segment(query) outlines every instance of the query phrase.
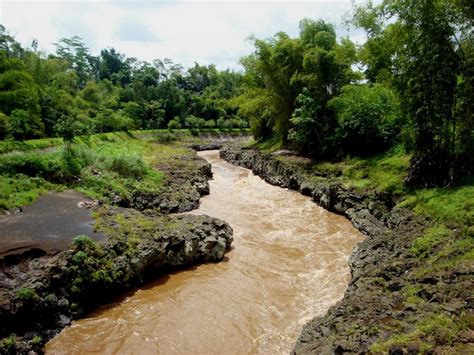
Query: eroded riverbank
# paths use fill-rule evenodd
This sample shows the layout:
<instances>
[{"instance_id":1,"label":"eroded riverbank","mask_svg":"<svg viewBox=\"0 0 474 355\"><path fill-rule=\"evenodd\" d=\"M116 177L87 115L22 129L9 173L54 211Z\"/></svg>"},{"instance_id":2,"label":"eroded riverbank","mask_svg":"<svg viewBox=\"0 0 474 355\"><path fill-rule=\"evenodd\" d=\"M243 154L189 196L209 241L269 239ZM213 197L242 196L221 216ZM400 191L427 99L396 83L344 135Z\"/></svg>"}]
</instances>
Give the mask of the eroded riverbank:
<instances>
[{"instance_id":1,"label":"eroded riverbank","mask_svg":"<svg viewBox=\"0 0 474 355\"><path fill-rule=\"evenodd\" d=\"M465 243L462 233L454 234L443 251L434 249L429 260L417 256L415 247L426 237L431 217L417 214L409 208L399 206L390 194L347 186L337 174L316 168L310 160L296 156L290 152L277 152L273 153L231 144L221 149L220 154L225 160L248 168L268 182L277 186L286 187L311 197L315 203L348 218L356 228L362 231L368 236L354 251L349 260L352 277L343 299L330 309L324 316L316 317L305 325L292 354L314 353L318 354L369 353L411 354L426 353L446 354L457 353L472 353L474 341L472 330L473 309L472 288L472 262L462 254L467 252L448 248L455 243ZM440 256L450 260L443 261Z\"/></svg>"},{"instance_id":2,"label":"eroded riverbank","mask_svg":"<svg viewBox=\"0 0 474 355\"><path fill-rule=\"evenodd\" d=\"M213 164L214 179L210 181L211 195L202 198L200 208L192 214L207 214L227 221L234 229L234 248L227 256L227 262L201 265L194 269L169 275L125 298L122 302L100 309L88 318L76 322L48 344L47 351L51 353L157 353L288 353L292 348L304 323L316 315L322 315L343 296L350 276L347 260L355 244L363 237L345 218L330 213L315 205L310 199L295 192L271 186L245 169L230 165L219 159L217 152L203 152L202 155Z\"/></svg>"}]
</instances>

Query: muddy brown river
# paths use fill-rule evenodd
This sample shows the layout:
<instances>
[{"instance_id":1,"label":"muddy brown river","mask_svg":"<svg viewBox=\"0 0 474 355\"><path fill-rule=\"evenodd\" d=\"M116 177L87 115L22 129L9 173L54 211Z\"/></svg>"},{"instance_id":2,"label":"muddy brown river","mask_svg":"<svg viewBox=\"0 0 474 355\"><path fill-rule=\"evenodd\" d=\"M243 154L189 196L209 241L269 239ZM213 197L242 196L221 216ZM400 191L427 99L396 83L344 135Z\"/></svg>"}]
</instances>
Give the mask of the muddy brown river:
<instances>
[{"instance_id":1,"label":"muddy brown river","mask_svg":"<svg viewBox=\"0 0 474 355\"><path fill-rule=\"evenodd\" d=\"M345 218L328 212L314 204L309 198L292 191L269 185L246 169L231 165L219 158L217 150L198 153L213 164L214 179L210 181L211 193L202 199L200 208L192 213L208 215L226 220L234 229L233 247L223 262L203 265L162 277L154 283L130 293L115 303L101 308L87 318L75 322L47 344L47 354L259 354L287 353L291 350L305 322L315 316L324 314L328 308L342 298L349 279L348 258L354 246L364 238Z\"/></svg>"}]
</instances>

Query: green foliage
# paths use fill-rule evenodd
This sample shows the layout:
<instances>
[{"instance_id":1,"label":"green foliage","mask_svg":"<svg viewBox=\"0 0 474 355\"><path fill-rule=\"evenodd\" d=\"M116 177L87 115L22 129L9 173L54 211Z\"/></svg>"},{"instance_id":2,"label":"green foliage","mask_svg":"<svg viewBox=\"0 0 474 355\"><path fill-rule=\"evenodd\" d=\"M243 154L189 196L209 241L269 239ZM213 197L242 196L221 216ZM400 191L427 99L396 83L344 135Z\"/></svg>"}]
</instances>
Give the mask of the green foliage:
<instances>
[{"instance_id":1,"label":"green foliage","mask_svg":"<svg viewBox=\"0 0 474 355\"><path fill-rule=\"evenodd\" d=\"M343 87L340 95L334 98L329 102L329 106L335 109L339 124L338 133L341 143L344 147L345 152L349 153L376 153L391 146L398 135L398 131L401 123L401 113L398 100L393 91L378 84L372 86L364 85L351 85Z\"/></svg>"},{"instance_id":2,"label":"green foliage","mask_svg":"<svg viewBox=\"0 0 474 355\"><path fill-rule=\"evenodd\" d=\"M42 178L30 177L23 175L5 176L0 174L0 210L6 210L30 204L34 201L41 195L54 188L60 189L60 187L49 183Z\"/></svg>"},{"instance_id":3,"label":"green foliage","mask_svg":"<svg viewBox=\"0 0 474 355\"><path fill-rule=\"evenodd\" d=\"M8 133L9 123L9 117L5 114L2 112L0 112L0 140L5 139Z\"/></svg>"},{"instance_id":4,"label":"green foliage","mask_svg":"<svg viewBox=\"0 0 474 355\"><path fill-rule=\"evenodd\" d=\"M16 141L9 139L0 141L0 154L17 151L28 151L38 149L42 149L51 147L59 145L62 143L62 139L56 138L50 138L46 139L40 139L21 141Z\"/></svg>"},{"instance_id":5,"label":"green foliage","mask_svg":"<svg viewBox=\"0 0 474 355\"><path fill-rule=\"evenodd\" d=\"M471 173L473 150L473 119L472 100L467 100L468 91L472 93L474 52L472 48L472 19L469 7L464 6L463 2L387 0L376 6L371 3L356 8L354 19L355 25L365 28L369 36L360 53L360 58L367 68L366 76L369 81L382 83L396 89L402 101L402 111L406 119L406 126L401 130L403 139L414 152L412 163L407 182L427 186L452 184L462 175L467 175Z\"/></svg>"},{"instance_id":6,"label":"green foliage","mask_svg":"<svg viewBox=\"0 0 474 355\"><path fill-rule=\"evenodd\" d=\"M44 126L38 115L32 113L24 110L16 109L11 112L8 125L7 132L8 135L16 139L24 139L30 137L40 136L44 130Z\"/></svg>"},{"instance_id":7,"label":"green foliage","mask_svg":"<svg viewBox=\"0 0 474 355\"><path fill-rule=\"evenodd\" d=\"M21 155L17 155L0 157L0 173L11 176L18 174L23 174L32 177L41 177L53 181L60 180L65 177L62 172L62 164L59 153L54 152L48 154L28 153Z\"/></svg>"},{"instance_id":8,"label":"green foliage","mask_svg":"<svg viewBox=\"0 0 474 355\"><path fill-rule=\"evenodd\" d=\"M414 242L411 250L417 257L424 258L431 254L434 248L441 243L446 241L446 239L452 237L452 231L447 228L446 226L442 225L443 226L429 228L422 237L417 238Z\"/></svg>"},{"instance_id":9,"label":"green foliage","mask_svg":"<svg viewBox=\"0 0 474 355\"><path fill-rule=\"evenodd\" d=\"M29 114L36 115L39 113L39 108L40 92L39 87L35 84L33 79L26 69L23 63L17 59L0 58L0 106L5 114L9 115L15 110L22 110L28 112Z\"/></svg>"},{"instance_id":10,"label":"green foliage","mask_svg":"<svg viewBox=\"0 0 474 355\"><path fill-rule=\"evenodd\" d=\"M21 288L18 292L18 297L24 302L31 302L35 300L38 296L35 290L31 288Z\"/></svg>"},{"instance_id":11,"label":"green foliage","mask_svg":"<svg viewBox=\"0 0 474 355\"><path fill-rule=\"evenodd\" d=\"M310 146L313 144L318 144L322 151L323 145L322 138L320 132L322 128L320 126L315 113L317 109L317 104L310 94L307 88L304 88L302 93L296 98L296 108L290 120L293 126L289 131L288 138L300 146Z\"/></svg>"},{"instance_id":12,"label":"green foliage","mask_svg":"<svg viewBox=\"0 0 474 355\"><path fill-rule=\"evenodd\" d=\"M185 118L185 123L186 127L191 128L204 128L205 124L205 120L201 118L196 117L192 115L189 116Z\"/></svg>"},{"instance_id":13,"label":"green foliage","mask_svg":"<svg viewBox=\"0 0 474 355\"><path fill-rule=\"evenodd\" d=\"M410 156L405 153L400 147L395 147L390 152L370 157L361 157L353 158L347 157L343 161L337 162L320 162L311 166L310 172L317 176L330 176L338 180L345 186L362 190L370 189L385 193L390 193L396 198L401 198L406 196L407 190L404 184L404 179L409 167Z\"/></svg>"},{"instance_id":14,"label":"green foliage","mask_svg":"<svg viewBox=\"0 0 474 355\"><path fill-rule=\"evenodd\" d=\"M415 343L419 345L419 350L423 352L424 351L430 350L435 342L439 344L451 344L458 335L460 331L466 328L465 324L455 322L452 317L440 314L435 314L425 318L417 319L414 331L407 333L401 333L392 335L388 340L380 343L376 343L371 346L370 351L374 353L387 353L390 347L397 345L400 346L406 346Z\"/></svg>"},{"instance_id":15,"label":"green foliage","mask_svg":"<svg viewBox=\"0 0 474 355\"><path fill-rule=\"evenodd\" d=\"M297 149L320 156L335 156L333 137L337 124L333 111L328 106L328 101L339 93L341 88L356 78L351 68L356 59L354 46L347 38L338 42L333 25L320 21L305 19L300 22L300 38L292 38L280 31L272 39L266 40L254 39L255 52L251 55L243 58L241 62L245 69L244 92L235 102L240 105L238 114L249 121L256 140L270 139L274 134L284 145L289 139Z\"/></svg>"},{"instance_id":16,"label":"green foliage","mask_svg":"<svg viewBox=\"0 0 474 355\"><path fill-rule=\"evenodd\" d=\"M77 251L86 252L95 251L99 249L99 244L89 237L89 236L85 235L81 235L74 238L73 243Z\"/></svg>"},{"instance_id":17,"label":"green foliage","mask_svg":"<svg viewBox=\"0 0 474 355\"><path fill-rule=\"evenodd\" d=\"M30 49L25 49L2 27L5 48L1 51L9 55L0 55L0 104L3 114L0 119L0 139L8 135L20 140L42 136L60 136L65 140L67 150L75 136L97 132L125 131L135 129L181 128L184 122L177 124L176 117L196 117L186 123L191 128L215 127L217 119L223 118L226 127L247 127L246 122L235 118L238 108L230 101L239 93L242 75L228 70L218 71L213 65L203 66L197 64L184 72L183 67L168 60L155 60L151 63L144 62L129 58L112 48L102 50L99 57L92 56L83 40L77 36L60 39L56 44L56 55L49 55Z\"/></svg>"},{"instance_id":18,"label":"green foliage","mask_svg":"<svg viewBox=\"0 0 474 355\"><path fill-rule=\"evenodd\" d=\"M74 294L80 294L84 289L89 288L102 283L111 284L119 275L113 274L112 265L109 260L114 256L105 252L102 245L94 241L87 236L79 236L74 239L73 243L75 248L73 257L70 259L69 271L71 275L71 282L69 285L69 290Z\"/></svg>"},{"instance_id":19,"label":"green foliage","mask_svg":"<svg viewBox=\"0 0 474 355\"><path fill-rule=\"evenodd\" d=\"M43 341L43 338L41 336L37 335L36 335L31 339L30 343L31 345L36 346L42 345Z\"/></svg>"},{"instance_id":20,"label":"green foliage","mask_svg":"<svg viewBox=\"0 0 474 355\"><path fill-rule=\"evenodd\" d=\"M107 162L108 170L118 173L121 177L141 178L147 171L147 167L145 163L142 158L138 155L117 155L119 156L114 156Z\"/></svg>"},{"instance_id":21,"label":"green foliage","mask_svg":"<svg viewBox=\"0 0 474 355\"><path fill-rule=\"evenodd\" d=\"M9 354L16 354L17 345L16 336L15 334L11 334L11 335L7 337L2 339L0 342L0 349L2 353Z\"/></svg>"},{"instance_id":22,"label":"green foliage","mask_svg":"<svg viewBox=\"0 0 474 355\"><path fill-rule=\"evenodd\" d=\"M168 122L167 127L170 131L172 131L176 129L180 129L181 128L181 124L179 118L179 116Z\"/></svg>"}]
</instances>

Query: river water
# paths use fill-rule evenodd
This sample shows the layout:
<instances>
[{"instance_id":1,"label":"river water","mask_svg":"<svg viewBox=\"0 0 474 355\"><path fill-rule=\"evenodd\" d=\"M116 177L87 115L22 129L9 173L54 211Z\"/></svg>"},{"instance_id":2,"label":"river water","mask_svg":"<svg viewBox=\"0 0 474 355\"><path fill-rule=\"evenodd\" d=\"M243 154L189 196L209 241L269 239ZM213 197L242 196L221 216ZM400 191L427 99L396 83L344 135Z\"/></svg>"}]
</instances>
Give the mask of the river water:
<instances>
[{"instance_id":1,"label":"river water","mask_svg":"<svg viewBox=\"0 0 474 355\"><path fill-rule=\"evenodd\" d=\"M342 298L350 276L347 261L353 247L364 238L345 218L328 212L314 204L311 199L296 192L269 185L246 169L231 165L219 158L217 150L198 153L212 164L214 177L210 182L211 194L202 198L200 208L192 214L205 214L228 221L234 230L233 247L222 263L202 265L162 277L152 284L130 293L115 303L101 308L87 318L75 322L47 344L46 351L50 354L238 354L259 353L264 354L287 353L291 350L305 322L318 315L324 314L328 308Z\"/></svg>"}]
</instances>

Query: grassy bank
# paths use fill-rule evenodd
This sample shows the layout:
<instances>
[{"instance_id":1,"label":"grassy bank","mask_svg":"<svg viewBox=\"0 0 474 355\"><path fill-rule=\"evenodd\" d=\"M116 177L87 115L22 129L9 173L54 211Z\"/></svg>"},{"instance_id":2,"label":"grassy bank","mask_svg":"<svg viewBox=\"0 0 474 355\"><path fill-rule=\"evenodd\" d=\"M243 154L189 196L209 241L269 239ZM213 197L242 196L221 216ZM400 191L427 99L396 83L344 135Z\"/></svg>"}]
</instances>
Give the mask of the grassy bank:
<instances>
[{"instance_id":1,"label":"grassy bank","mask_svg":"<svg viewBox=\"0 0 474 355\"><path fill-rule=\"evenodd\" d=\"M56 138L19 142L0 141L0 151L10 151L6 154L0 155L0 210L7 210L29 204L48 191L72 188L84 193L92 198L100 199L110 202L118 196L127 201L135 191L158 193L166 178L164 170L168 170L163 162L183 165L181 160L174 158L191 152L186 145L211 137L228 136L246 134L245 130L231 130L227 132L216 130L203 130L197 133L186 130L171 131L165 130L152 131L114 132L76 138L70 151L65 151L61 140Z\"/></svg>"},{"instance_id":2,"label":"grassy bank","mask_svg":"<svg viewBox=\"0 0 474 355\"><path fill-rule=\"evenodd\" d=\"M75 137L75 144L95 144L106 141L113 142L119 142L125 139L134 138L148 140L168 140L177 138L191 140L203 136L210 136L229 135L231 136L243 134L249 134L249 129L179 129L171 131L166 129L158 130L140 130L124 132L115 132L94 134L92 135ZM23 152L62 146L63 142L62 138L44 138L22 141L8 140L0 140L0 154L5 154L15 152Z\"/></svg>"}]
</instances>

